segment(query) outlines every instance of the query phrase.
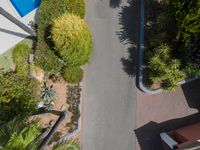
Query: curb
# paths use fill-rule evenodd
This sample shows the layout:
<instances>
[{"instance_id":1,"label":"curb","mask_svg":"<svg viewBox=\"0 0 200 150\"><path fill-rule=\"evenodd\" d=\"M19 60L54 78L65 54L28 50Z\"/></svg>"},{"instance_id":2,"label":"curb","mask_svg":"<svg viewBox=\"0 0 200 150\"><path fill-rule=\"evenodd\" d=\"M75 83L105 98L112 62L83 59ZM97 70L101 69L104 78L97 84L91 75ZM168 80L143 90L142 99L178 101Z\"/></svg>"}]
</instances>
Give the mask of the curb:
<instances>
[{"instance_id":1,"label":"curb","mask_svg":"<svg viewBox=\"0 0 200 150\"><path fill-rule=\"evenodd\" d=\"M163 89L159 88L161 89L151 90L149 89L145 86L144 81L144 0L141 0L140 3L140 32L139 36L140 34L139 56L139 70L138 77L139 75L138 79L139 85L140 90L144 92L145 93L153 95L151 94L157 94L163 92ZM180 81L179 84L180 85L193 81L199 78L197 77L192 77L194 78L190 78L185 80Z\"/></svg>"}]
</instances>

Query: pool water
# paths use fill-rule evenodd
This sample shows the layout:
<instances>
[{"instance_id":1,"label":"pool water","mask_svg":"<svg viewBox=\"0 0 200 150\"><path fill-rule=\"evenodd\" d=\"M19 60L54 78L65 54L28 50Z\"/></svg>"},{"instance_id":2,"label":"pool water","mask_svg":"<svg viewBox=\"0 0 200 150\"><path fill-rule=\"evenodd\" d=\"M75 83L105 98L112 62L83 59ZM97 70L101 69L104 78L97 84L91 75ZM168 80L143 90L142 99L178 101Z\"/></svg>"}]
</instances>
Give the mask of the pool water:
<instances>
[{"instance_id":1,"label":"pool water","mask_svg":"<svg viewBox=\"0 0 200 150\"><path fill-rule=\"evenodd\" d=\"M40 6L41 2L41 0L10 0L10 1L17 11L21 17L23 17L32 11L36 8Z\"/></svg>"}]
</instances>

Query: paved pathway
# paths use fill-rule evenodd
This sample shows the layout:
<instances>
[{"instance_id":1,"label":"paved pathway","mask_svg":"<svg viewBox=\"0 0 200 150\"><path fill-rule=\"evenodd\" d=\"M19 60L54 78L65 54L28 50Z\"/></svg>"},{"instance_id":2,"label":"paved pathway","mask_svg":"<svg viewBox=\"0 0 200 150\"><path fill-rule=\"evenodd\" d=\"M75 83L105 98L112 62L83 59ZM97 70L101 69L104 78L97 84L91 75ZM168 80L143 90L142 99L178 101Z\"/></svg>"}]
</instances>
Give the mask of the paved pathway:
<instances>
[{"instance_id":1,"label":"paved pathway","mask_svg":"<svg viewBox=\"0 0 200 150\"><path fill-rule=\"evenodd\" d=\"M94 40L94 53L90 64L85 67L84 89L83 94L83 122L82 145L82 150L135 150L134 139L135 117L135 104L136 96L135 77L129 77L127 73L123 69L124 67L121 60L124 56L126 58L128 53L128 49L131 45L120 42L119 37L120 36L118 32L122 30L119 21L120 15L118 14L122 11L121 7L114 7L119 5L117 4L113 4L107 0L87 0L87 15L86 19L92 32ZM128 6L127 0L122 0L120 6ZM123 38L121 34L121 39Z\"/></svg>"},{"instance_id":2,"label":"paved pathway","mask_svg":"<svg viewBox=\"0 0 200 150\"><path fill-rule=\"evenodd\" d=\"M200 80L197 80L184 85L179 88L174 92L164 92L159 94L153 95L148 95L138 90L137 93L137 99L136 128L135 132L137 137L138 144L136 144L136 150L163 150L160 140L159 133L165 132L179 128L185 126L194 122L200 121L200 114L198 113L200 109L200 103L199 99L200 95L199 89L200 85Z\"/></svg>"}]
</instances>

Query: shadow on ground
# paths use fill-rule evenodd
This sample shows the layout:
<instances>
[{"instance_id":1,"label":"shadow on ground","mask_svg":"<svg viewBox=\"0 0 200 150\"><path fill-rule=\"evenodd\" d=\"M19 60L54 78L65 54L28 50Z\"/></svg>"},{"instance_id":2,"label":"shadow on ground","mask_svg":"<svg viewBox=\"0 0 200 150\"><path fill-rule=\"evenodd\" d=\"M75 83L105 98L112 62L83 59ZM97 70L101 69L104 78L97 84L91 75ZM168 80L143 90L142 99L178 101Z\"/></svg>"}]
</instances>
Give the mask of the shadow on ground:
<instances>
[{"instance_id":1,"label":"shadow on ground","mask_svg":"<svg viewBox=\"0 0 200 150\"><path fill-rule=\"evenodd\" d=\"M166 132L182 127L189 125L193 123L200 122L200 113L196 113L196 114L191 115L186 117L175 119L160 123L153 122L149 122L149 123L135 130L135 133L141 150L161 150L163 149L161 143L160 136L158 135L162 132ZM190 82L181 86L182 89L188 105L191 108L199 110L197 111L199 112L200 110L200 80L196 80L191 82ZM181 108L176 108L179 109Z\"/></svg>"},{"instance_id":2,"label":"shadow on ground","mask_svg":"<svg viewBox=\"0 0 200 150\"><path fill-rule=\"evenodd\" d=\"M193 81L185 84L181 86L185 97L187 101L189 107L192 108L197 109L200 113L200 79Z\"/></svg>"},{"instance_id":3,"label":"shadow on ground","mask_svg":"<svg viewBox=\"0 0 200 150\"><path fill-rule=\"evenodd\" d=\"M141 150L163 150L163 149L159 135L162 132L166 132L183 127L200 121L200 114L198 113L196 114L195 114L182 118L170 120L162 123L150 122L147 124L135 130L135 133Z\"/></svg>"},{"instance_id":4,"label":"shadow on ground","mask_svg":"<svg viewBox=\"0 0 200 150\"><path fill-rule=\"evenodd\" d=\"M127 45L128 49L127 53L128 55L127 57L121 58L122 66L123 64L123 69L128 75L132 77L136 75L137 65L137 48L139 44L139 27L138 23L139 17L139 13L138 8L139 4L139 0L131 0L128 5L121 8L121 12L119 14L119 23L121 26L121 27L120 31L115 32L118 36L120 41L123 45Z\"/></svg>"},{"instance_id":5,"label":"shadow on ground","mask_svg":"<svg viewBox=\"0 0 200 150\"><path fill-rule=\"evenodd\" d=\"M120 3L121 5L121 0L110 0L110 7L113 8L119 7Z\"/></svg>"}]
</instances>

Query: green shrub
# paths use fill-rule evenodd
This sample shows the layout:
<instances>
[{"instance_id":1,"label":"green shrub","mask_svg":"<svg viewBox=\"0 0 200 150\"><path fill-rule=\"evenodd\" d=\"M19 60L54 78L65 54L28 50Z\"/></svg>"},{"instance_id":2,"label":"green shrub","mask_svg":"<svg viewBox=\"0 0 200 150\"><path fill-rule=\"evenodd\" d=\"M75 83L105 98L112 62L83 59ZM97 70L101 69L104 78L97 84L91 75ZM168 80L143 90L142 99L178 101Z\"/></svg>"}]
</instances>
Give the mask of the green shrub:
<instances>
[{"instance_id":1,"label":"green shrub","mask_svg":"<svg viewBox=\"0 0 200 150\"><path fill-rule=\"evenodd\" d=\"M72 12L76 14L81 16L83 18L85 14L85 5L84 0L45 0L47 1L43 1L39 9L39 21L40 19L38 26L38 39L36 51L35 56L36 54L36 64L46 71L52 72L56 73L59 72L62 65L61 61L59 61L59 57L57 57L53 50L53 44L50 38L49 39L51 26L52 24L52 20L63 14L67 12Z\"/></svg>"},{"instance_id":2,"label":"green shrub","mask_svg":"<svg viewBox=\"0 0 200 150\"><path fill-rule=\"evenodd\" d=\"M31 50L28 45L24 44L17 44L13 50L12 55L13 61L16 65L20 65L28 62L28 58L30 53L31 55Z\"/></svg>"},{"instance_id":3,"label":"green shrub","mask_svg":"<svg viewBox=\"0 0 200 150\"><path fill-rule=\"evenodd\" d=\"M79 67L65 67L64 69L63 67L62 74L61 72L63 78L65 78L63 79L70 83L78 83L82 80L83 76L83 70Z\"/></svg>"},{"instance_id":4,"label":"green shrub","mask_svg":"<svg viewBox=\"0 0 200 150\"><path fill-rule=\"evenodd\" d=\"M34 80L29 77L19 76L19 75L12 72L8 72L4 73L5 72L0 72L0 123L3 122L13 119L16 116L26 117L29 114L35 111L36 107L37 99L37 94L36 92L38 87L38 83Z\"/></svg>"},{"instance_id":5,"label":"green shrub","mask_svg":"<svg viewBox=\"0 0 200 150\"><path fill-rule=\"evenodd\" d=\"M72 14L64 14L63 16L59 17L53 21L52 34L52 38L54 42L55 46L55 48L64 61L67 66L77 66L86 64L88 62L92 52L92 40L89 29L84 21L84 20L77 16Z\"/></svg>"},{"instance_id":6,"label":"green shrub","mask_svg":"<svg viewBox=\"0 0 200 150\"><path fill-rule=\"evenodd\" d=\"M27 44L18 44L13 50L12 55L13 61L16 65L16 70L18 75L21 76L26 76L30 73L29 72L30 67L28 61L30 53L31 55L31 50Z\"/></svg>"},{"instance_id":7,"label":"green shrub","mask_svg":"<svg viewBox=\"0 0 200 150\"><path fill-rule=\"evenodd\" d=\"M161 45L159 48L155 49L153 56L150 59L149 64L149 68L151 72L151 78L153 82L159 82L164 90L168 90L172 91L178 86L178 82L184 79L186 76L184 72L180 71L180 66L181 64L179 60L175 59L172 58L171 54L171 50L169 46L165 45Z\"/></svg>"},{"instance_id":8,"label":"green shrub","mask_svg":"<svg viewBox=\"0 0 200 150\"><path fill-rule=\"evenodd\" d=\"M66 143L62 143L53 147L53 150L80 150L80 146L78 142L74 141L70 141Z\"/></svg>"},{"instance_id":9,"label":"green shrub","mask_svg":"<svg viewBox=\"0 0 200 150\"><path fill-rule=\"evenodd\" d=\"M27 124L24 120L21 120L21 118L17 118L17 117L12 120L2 125L0 129L0 149L9 150L13 149L17 150L22 149L20 150L31 149L35 149L37 145L37 139L36 139L40 133L40 131L39 122L35 120Z\"/></svg>"},{"instance_id":10,"label":"green shrub","mask_svg":"<svg viewBox=\"0 0 200 150\"><path fill-rule=\"evenodd\" d=\"M53 73L57 73L61 70L62 66L63 65L61 60L55 55L53 51L52 51L48 48L46 49L40 50L36 50L35 55L35 59L36 59L35 63L38 67L39 66L45 71Z\"/></svg>"}]
</instances>

